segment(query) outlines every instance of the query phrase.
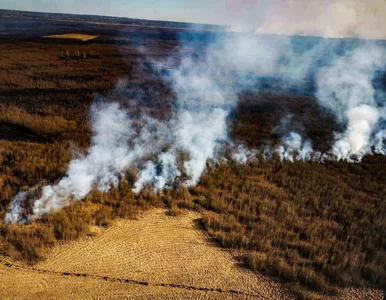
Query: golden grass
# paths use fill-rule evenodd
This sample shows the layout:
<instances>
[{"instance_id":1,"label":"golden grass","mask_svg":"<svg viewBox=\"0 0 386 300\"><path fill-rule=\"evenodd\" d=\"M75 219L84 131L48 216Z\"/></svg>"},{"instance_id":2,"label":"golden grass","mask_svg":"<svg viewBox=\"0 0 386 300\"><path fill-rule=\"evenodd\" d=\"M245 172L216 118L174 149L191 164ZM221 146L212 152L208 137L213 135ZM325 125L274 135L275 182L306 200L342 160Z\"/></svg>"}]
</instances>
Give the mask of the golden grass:
<instances>
[{"instance_id":1,"label":"golden grass","mask_svg":"<svg viewBox=\"0 0 386 300\"><path fill-rule=\"evenodd\" d=\"M73 33L69 33L67 34L61 34L55 35L43 36L43 38L62 39L72 39L84 41L88 41L96 38L99 36L83 34Z\"/></svg>"},{"instance_id":2,"label":"golden grass","mask_svg":"<svg viewBox=\"0 0 386 300\"><path fill-rule=\"evenodd\" d=\"M36 115L30 114L25 110L16 106L12 105L5 105L0 103L0 122L7 122L18 125L26 127L38 134L46 135L49 134L58 134L62 132L76 131L79 126L77 122L73 121L69 121L60 116L47 116L43 117Z\"/></svg>"}]
</instances>

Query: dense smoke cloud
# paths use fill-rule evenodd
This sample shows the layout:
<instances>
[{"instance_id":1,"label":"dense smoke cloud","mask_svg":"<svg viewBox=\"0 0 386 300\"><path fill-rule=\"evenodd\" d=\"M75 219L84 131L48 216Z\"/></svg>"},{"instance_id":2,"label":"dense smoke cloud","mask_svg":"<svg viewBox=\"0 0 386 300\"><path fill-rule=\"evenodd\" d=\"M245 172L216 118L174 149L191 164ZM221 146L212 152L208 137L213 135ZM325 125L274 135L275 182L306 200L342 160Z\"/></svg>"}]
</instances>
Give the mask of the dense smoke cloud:
<instances>
[{"instance_id":1,"label":"dense smoke cloud","mask_svg":"<svg viewBox=\"0 0 386 300\"><path fill-rule=\"evenodd\" d=\"M347 124L347 128L345 132L341 133L336 133L336 140L332 148L332 154L338 159L345 159L350 160L352 156L356 156L356 159L360 159L364 155L372 151L375 146L378 153L383 153L384 149L380 142L378 137L382 135L383 129L377 125L381 118L385 118L384 103L384 98L378 104L376 100L376 92L373 84L374 76L380 71L384 71L386 64L386 53L385 49L370 43L366 43L345 56L336 58L330 66L320 69L317 76L317 98L320 104L331 110L336 116L339 121Z\"/></svg>"},{"instance_id":2,"label":"dense smoke cloud","mask_svg":"<svg viewBox=\"0 0 386 300\"><path fill-rule=\"evenodd\" d=\"M296 160L301 160L303 161L310 160L316 155L312 147L312 143L309 140L303 141L301 135L295 132L291 132L289 135L284 137L282 143L276 150L276 151L279 156L281 161L286 160L293 162Z\"/></svg>"},{"instance_id":3,"label":"dense smoke cloud","mask_svg":"<svg viewBox=\"0 0 386 300\"><path fill-rule=\"evenodd\" d=\"M372 39L386 39L386 32L384 26L384 17L386 14L386 5L385 1L381 0L361 1L357 0L334 0L326 2L309 0L294 1L292 0L278 1L270 7L268 12L269 18L257 28L256 32L261 33L288 34L295 34L314 35L337 38L344 37L358 37Z\"/></svg>"},{"instance_id":4,"label":"dense smoke cloud","mask_svg":"<svg viewBox=\"0 0 386 300\"><path fill-rule=\"evenodd\" d=\"M91 146L86 156L81 158L75 159L70 162L66 175L57 185L43 186L41 198L35 199L33 206L33 213L27 216L22 216L22 208L23 202L29 197L28 192L20 193L15 197L10 210L6 217L6 222L28 222L43 215L54 211L68 205L71 198L76 201L84 198L96 184L100 191L107 191L110 184L118 185L118 171L135 159L138 153L138 144L133 147L129 147L129 142L133 138L136 140L147 137L134 137L134 131L131 126L130 121L126 113L120 110L117 104L112 105L92 108L93 122L93 131L94 135Z\"/></svg>"},{"instance_id":5,"label":"dense smoke cloud","mask_svg":"<svg viewBox=\"0 0 386 300\"><path fill-rule=\"evenodd\" d=\"M226 4L230 15L224 17L223 23L233 25L233 29L237 31L250 31L254 30L259 33L294 35L311 35L336 38L347 37L355 37L371 39L386 39L385 17L386 15L386 2L383 0L371 0L367 1L355 0L331 0L327 1L307 0L227 0Z\"/></svg>"},{"instance_id":6,"label":"dense smoke cloud","mask_svg":"<svg viewBox=\"0 0 386 300\"><path fill-rule=\"evenodd\" d=\"M40 197L36 197L36 192L21 192L14 199L6 216L6 223L21 222L29 222L69 205L71 201L81 201L94 188L106 193L112 186L117 186L127 170L133 168L139 171L132 192L139 193L146 185L151 185L155 193L172 185L179 179L182 185L187 187L196 184L210 159L216 160L223 143L227 141L227 117L238 101L233 89L225 90L214 78L217 71L209 55L198 63L187 57L183 59L178 69L172 73L172 86L177 98L171 116L166 120L157 120L144 113L140 116L132 116L116 103L105 103L94 105L91 110L93 130L92 144L85 156L71 161L65 176L57 185L43 186ZM32 198L32 213L26 215L23 211L23 205ZM244 159L244 155L239 155L240 159Z\"/></svg>"}]
</instances>

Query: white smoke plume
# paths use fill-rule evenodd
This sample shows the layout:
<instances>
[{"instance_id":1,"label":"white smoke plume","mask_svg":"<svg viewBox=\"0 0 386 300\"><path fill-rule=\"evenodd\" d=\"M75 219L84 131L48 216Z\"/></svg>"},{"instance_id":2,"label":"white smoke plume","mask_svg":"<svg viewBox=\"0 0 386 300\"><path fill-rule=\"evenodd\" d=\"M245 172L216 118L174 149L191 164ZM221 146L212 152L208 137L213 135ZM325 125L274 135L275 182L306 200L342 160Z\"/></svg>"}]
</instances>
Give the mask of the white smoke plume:
<instances>
[{"instance_id":1,"label":"white smoke plume","mask_svg":"<svg viewBox=\"0 0 386 300\"><path fill-rule=\"evenodd\" d=\"M153 184L155 192L165 187L168 182L172 182L177 177L181 175L182 170L187 178L182 178L184 187L197 184L201 175L204 171L208 160L215 158L222 145L227 139L227 117L238 101L232 89L226 92L215 79L216 69L210 57L211 53L207 53L206 60L199 62L195 62L190 58L183 59L178 70L173 73L173 81L172 85L177 97L172 118L168 121L172 130L167 134L172 135L173 142L167 152L161 153L155 162L149 162L145 169L141 170L133 191L138 192L147 184ZM181 171L177 166L177 154L182 152L187 154Z\"/></svg>"},{"instance_id":2,"label":"white smoke plume","mask_svg":"<svg viewBox=\"0 0 386 300\"><path fill-rule=\"evenodd\" d=\"M244 164L250 161L257 161L257 157L258 151L254 149L251 150L246 148L242 145L232 145L234 146L234 150L231 157L235 162L240 164Z\"/></svg>"},{"instance_id":3,"label":"white smoke plume","mask_svg":"<svg viewBox=\"0 0 386 300\"><path fill-rule=\"evenodd\" d=\"M291 132L288 136L284 137L281 145L276 149L276 153L278 154L281 161L287 160L293 162L296 160L305 161L311 160L316 155L309 140L303 141L301 135L295 132Z\"/></svg>"},{"instance_id":4,"label":"white smoke plume","mask_svg":"<svg viewBox=\"0 0 386 300\"><path fill-rule=\"evenodd\" d=\"M195 185L204 171L208 160L215 158L222 145L227 139L227 117L238 101L232 90L227 91L213 78L211 61L196 63L186 57L172 76L172 86L176 94L175 108L168 120L161 121L144 114L137 121L116 103L94 105L91 110L93 133L91 146L85 156L71 161L65 176L55 185L43 186L40 197L33 199L32 213L26 216L23 212L23 202L32 197L29 192L20 192L14 199L6 216L6 223L29 222L67 206L73 201L83 200L93 188L106 192L113 186L117 186L120 179L129 168L138 169L138 177L132 192L139 193L146 185L151 185L155 193L172 184L183 173L182 184L186 186ZM182 167L178 165L178 155L185 155Z\"/></svg>"},{"instance_id":5,"label":"white smoke plume","mask_svg":"<svg viewBox=\"0 0 386 300\"><path fill-rule=\"evenodd\" d=\"M290 58L289 71L294 71L296 78L301 78L305 76L307 69L315 73L316 99L321 106L326 108L335 115L337 122L346 130L335 132L335 139L332 144L330 151L322 155L319 151L315 151L310 140L302 138L298 132L291 132L283 136L282 143L275 150L281 160L293 161L298 160L315 161L323 161L328 159L349 161L350 162L359 161L368 153L386 154L384 121L386 117L385 102L385 93L376 89L374 82L375 76L385 72L386 62L386 48L374 42L365 42L358 45L348 43L345 50L342 54L329 54L328 44L320 43L305 52L307 60L302 64L303 72L296 67L290 67L298 61L298 56L290 54ZM325 53L332 60L318 69L312 63ZM273 152L266 147L265 151ZM277 73L281 73L279 65ZM289 128L283 125L284 130Z\"/></svg>"},{"instance_id":6,"label":"white smoke plume","mask_svg":"<svg viewBox=\"0 0 386 300\"><path fill-rule=\"evenodd\" d=\"M373 83L374 76L376 72L385 68L386 64L386 52L384 48L371 44L367 44L358 48L348 55L341 57L337 57L331 65L320 70L317 75L317 88L318 86L317 98L320 104L333 112L341 123L346 123L347 127L346 131L342 133L336 133L336 140L332 148L332 153L338 160L343 159L350 160L353 155L359 160L366 154L372 151L375 146L378 153L384 153L385 149L380 137L383 137L383 129L376 126L380 118L385 118L384 99L379 104L375 97L376 95Z\"/></svg>"},{"instance_id":7,"label":"white smoke plume","mask_svg":"<svg viewBox=\"0 0 386 300\"><path fill-rule=\"evenodd\" d=\"M18 222L23 223L28 222L28 219L22 218L23 210L23 205L28 198L29 192L19 192L13 199L11 203L7 213L5 217L5 223L7 224L15 222Z\"/></svg>"},{"instance_id":8,"label":"white smoke plume","mask_svg":"<svg viewBox=\"0 0 386 300\"><path fill-rule=\"evenodd\" d=\"M55 211L68 205L71 200L77 201L81 200L95 187L104 193L109 189L111 185L117 186L119 182L119 175L133 162L143 155L145 151L142 146L152 141L150 132L146 130L141 131L141 134L136 134L135 126L125 111L120 110L118 104L112 104L92 107L93 131L94 135L92 141L92 145L89 149L87 155L81 158L72 160L70 163L65 177L60 180L58 184L45 186L42 189L42 196L34 201L32 214L25 216L22 213L22 203L29 197L29 192L23 192L18 194L12 203L9 211L6 216L6 223L19 222L29 222L44 215ZM149 124L146 129L151 128L153 124Z\"/></svg>"}]
</instances>

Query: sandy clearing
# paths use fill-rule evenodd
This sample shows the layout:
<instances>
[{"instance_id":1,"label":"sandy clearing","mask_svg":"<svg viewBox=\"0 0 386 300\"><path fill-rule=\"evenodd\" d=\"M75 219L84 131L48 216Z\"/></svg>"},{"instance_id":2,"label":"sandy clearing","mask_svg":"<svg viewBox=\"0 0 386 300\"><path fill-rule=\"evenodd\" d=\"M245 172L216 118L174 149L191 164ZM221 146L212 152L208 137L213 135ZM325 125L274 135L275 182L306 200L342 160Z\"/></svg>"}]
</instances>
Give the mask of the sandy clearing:
<instances>
[{"instance_id":1,"label":"sandy clearing","mask_svg":"<svg viewBox=\"0 0 386 300\"><path fill-rule=\"evenodd\" d=\"M217 292L199 291L190 290L158 286L145 286L128 283L109 281L85 277L69 277L58 274L42 273L38 273L28 270L10 268L0 265L0 299L4 300L13 299L43 300L48 299L188 299L243 299L243 296L227 294Z\"/></svg>"},{"instance_id":2,"label":"sandy clearing","mask_svg":"<svg viewBox=\"0 0 386 300\"><path fill-rule=\"evenodd\" d=\"M71 33L67 33L69 34L61 34L55 35L43 36L43 38L60 39L74 39L84 41L88 41L96 38L99 36L83 34Z\"/></svg>"},{"instance_id":3,"label":"sandy clearing","mask_svg":"<svg viewBox=\"0 0 386 300\"><path fill-rule=\"evenodd\" d=\"M212 289L230 290L259 296L263 299L289 299L288 293L278 283L240 267L236 263L228 252L209 243L202 232L197 229L196 222L202 215L192 212L187 212L178 217L171 217L167 215L165 210L155 209L145 214L137 221L118 221L111 227L96 237L55 248L46 260L35 267L40 269L57 272L85 273L103 276L110 276L148 282L152 284L170 284Z\"/></svg>"},{"instance_id":4,"label":"sandy clearing","mask_svg":"<svg viewBox=\"0 0 386 300\"><path fill-rule=\"evenodd\" d=\"M96 236L54 248L47 260L32 267L8 261L0 256L0 299L177 299L290 299L290 293L280 284L268 278L245 269L237 265L230 253L211 243L197 225L202 215L189 211L178 217L169 217L163 209L155 209L145 213L137 221L117 220L108 230L95 228ZM365 289L351 289L343 289L341 296L328 298L312 293L308 295L313 299L320 299L379 300L384 299L382 291L369 288Z\"/></svg>"}]
</instances>

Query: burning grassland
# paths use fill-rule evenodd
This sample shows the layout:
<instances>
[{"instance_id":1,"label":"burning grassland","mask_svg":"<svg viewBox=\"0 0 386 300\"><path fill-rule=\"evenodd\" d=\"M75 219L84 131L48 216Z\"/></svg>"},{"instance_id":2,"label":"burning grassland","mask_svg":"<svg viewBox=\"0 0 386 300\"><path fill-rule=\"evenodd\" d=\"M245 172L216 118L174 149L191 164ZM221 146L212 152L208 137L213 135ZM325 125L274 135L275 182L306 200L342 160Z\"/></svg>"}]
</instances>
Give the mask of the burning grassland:
<instances>
[{"instance_id":1,"label":"burning grassland","mask_svg":"<svg viewBox=\"0 0 386 300\"><path fill-rule=\"evenodd\" d=\"M142 105L141 95L132 95L138 99L129 100L123 105L114 100L114 94L126 93L125 81L120 81L110 95L96 97L96 103L90 110L93 135L90 147L85 155L71 161L65 177L56 185L43 186L41 197L34 202L32 212L24 217L21 213L25 196L16 196L6 217L6 223L29 222L69 205L69 198L78 201L83 200L93 188L106 193L112 186L116 187L126 171L133 168L137 170L137 177L132 190L137 193L150 184L155 194L174 186L177 177L184 187L196 186L209 163L218 163L227 158L223 154L226 145L233 148L231 158L245 164L253 156L257 159L271 159L276 156L282 161L310 161L323 162L330 160L354 162L359 161L366 155L385 154L385 133L384 78L386 62L386 48L373 41L315 41L310 45L304 46L304 41L287 37L280 39L246 35L228 37L207 45L200 58L180 52L178 62L171 71L169 59L153 62L152 68L169 70L168 78L163 78L165 85L171 89L173 97L168 113L161 118L156 118L146 111L133 114L132 110ZM316 105L331 115L336 126L329 140L323 142L322 149L316 148L301 119L289 112L283 114L275 129L280 137L279 141L265 141L267 145L249 149L244 149L242 143L237 145L229 134L229 120L239 104L239 95L250 88L251 83L258 90L261 78L278 77L282 83L295 84L306 92L308 87L302 87L307 77L312 79ZM300 124L293 128L294 123Z\"/></svg>"},{"instance_id":2,"label":"burning grassland","mask_svg":"<svg viewBox=\"0 0 386 300\"><path fill-rule=\"evenodd\" d=\"M14 53L9 53L0 74L7 84L2 87L4 100L13 106L2 106L2 118L33 129L53 140L51 145L5 143L2 149L1 206L1 253L29 261L43 259L49 246L86 236L90 225L108 226L115 217L132 218L139 211L154 206L171 208L171 214L178 215L183 208L209 212L204 220L207 231L223 246L244 252L243 261L252 269L264 272L290 283L300 283L294 289L307 289L334 293L336 286L373 284L384 285L384 256L382 234L384 230L384 137L385 123L384 90L385 46L376 41L311 39L295 37L257 37L253 35L231 35L211 43L199 42L174 48L168 44L169 58L163 49L158 56L156 44L118 49L108 46L97 46L104 55L97 61L59 59L64 47L48 47L47 60L41 60L44 50L19 51L30 58L30 65L46 64L40 73L33 71ZM3 71L12 67L12 77Z\"/></svg>"}]
</instances>

